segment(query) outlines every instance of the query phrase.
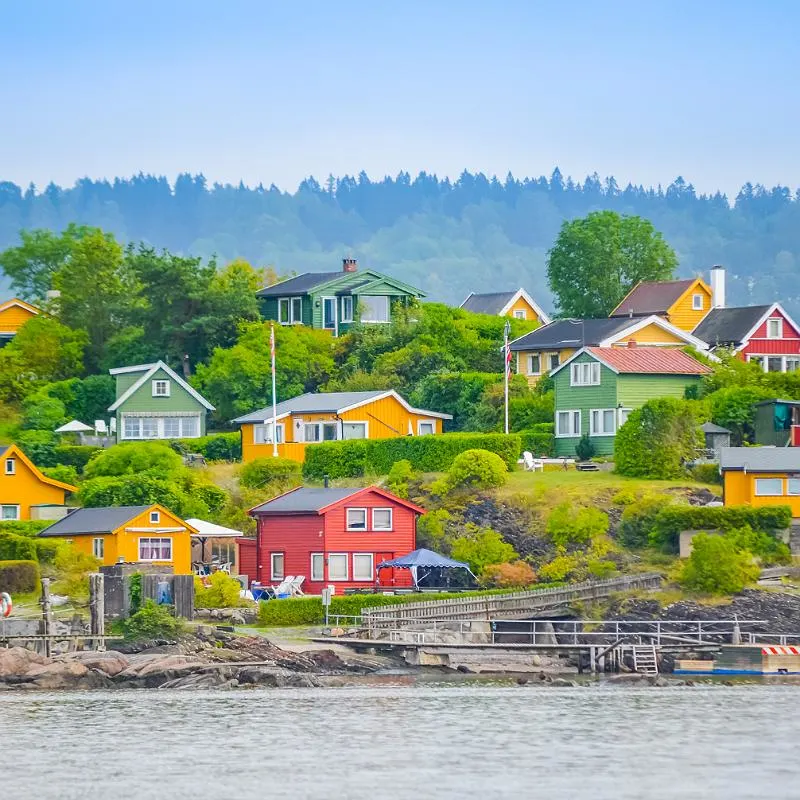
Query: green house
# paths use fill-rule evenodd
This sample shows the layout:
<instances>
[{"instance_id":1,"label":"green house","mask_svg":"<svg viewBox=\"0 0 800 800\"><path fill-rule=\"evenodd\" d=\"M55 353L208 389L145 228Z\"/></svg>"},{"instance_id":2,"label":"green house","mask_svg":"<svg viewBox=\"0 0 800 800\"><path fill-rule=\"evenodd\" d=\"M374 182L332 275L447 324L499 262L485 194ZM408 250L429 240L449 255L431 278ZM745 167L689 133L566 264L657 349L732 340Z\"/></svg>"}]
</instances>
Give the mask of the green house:
<instances>
[{"instance_id":1,"label":"green house","mask_svg":"<svg viewBox=\"0 0 800 800\"><path fill-rule=\"evenodd\" d=\"M110 374L116 378L116 400L108 409L116 415L116 441L189 438L197 438L205 435L207 413L215 408L181 377L163 362L111 369Z\"/></svg>"},{"instance_id":2,"label":"green house","mask_svg":"<svg viewBox=\"0 0 800 800\"><path fill-rule=\"evenodd\" d=\"M596 456L613 455L616 432L632 411L651 399L661 397L683 398L687 387L697 384L710 369L678 348L636 346L632 347L588 347L580 350L562 365L551 372L554 384L555 402L555 456L575 457L575 448L582 435L588 434L594 444Z\"/></svg>"},{"instance_id":3,"label":"green house","mask_svg":"<svg viewBox=\"0 0 800 800\"><path fill-rule=\"evenodd\" d=\"M330 331L335 335L345 332L356 322L377 324L391 322L392 306L398 303L406 305L413 299L426 296L419 289L372 270L359 271L356 259L343 259L343 271L330 273L304 273L260 290L257 295L260 299L262 317L284 325L301 324Z\"/></svg>"}]
</instances>

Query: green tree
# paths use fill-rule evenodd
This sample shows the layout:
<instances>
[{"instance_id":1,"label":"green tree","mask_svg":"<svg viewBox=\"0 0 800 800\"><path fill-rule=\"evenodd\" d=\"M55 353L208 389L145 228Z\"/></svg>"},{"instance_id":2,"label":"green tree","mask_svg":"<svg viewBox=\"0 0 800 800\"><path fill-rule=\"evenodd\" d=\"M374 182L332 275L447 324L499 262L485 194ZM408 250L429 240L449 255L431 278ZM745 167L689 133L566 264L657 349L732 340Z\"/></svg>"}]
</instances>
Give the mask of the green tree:
<instances>
[{"instance_id":1,"label":"green tree","mask_svg":"<svg viewBox=\"0 0 800 800\"><path fill-rule=\"evenodd\" d=\"M455 457L446 475L446 484L449 489L461 489L466 488L477 489L498 487L504 485L507 479L508 468L502 458L498 455L489 451L480 449L471 449L463 452Z\"/></svg>"},{"instance_id":2,"label":"green tree","mask_svg":"<svg viewBox=\"0 0 800 800\"><path fill-rule=\"evenodd\" d=\"M711 594L726 595L735 594L742 591L746 585L755 581L758 577L760 571L751 554L745 550L737 550L734 542L725 537L706 534L697 534L692 541L692 553L681 570L680 582L686 589Z\"/></svg>"},{"instance_id":3,"label":"green tree","mask_svg":"<svg viewBox=\"0 0 800 800\"><path fill-rule=\"evenodd\" d=\"M732 433L733 444L737 445L753 441L754 429L755 405L759 401L775 397L769 390L756 386L733 386L726 388L722 388L707 396L712 420L717 424L729 429Z\"/></svg>"},{"instance_id":4,"label":"green tree","mask_svg":"<svg viewBox=\"0 0 800 800\"><path fill-rule=\"evenodd\" d=\"M487 566L501 564L519 559L519 555L512 546L503 539L500 533L489 528L478 528L468 525L466 535L453 539L451 546L451 555L454 559L468 563L473 573L477 576L484 571Z\"/></svg>"},{"instance_id":5,"label":"green tree","mask_svg":"<svg viewBox=\"0 0 800 800\"><path fill-rule=\"evenodd\" d=\"M193 517L207 518L209 511L207 504L198 496L194 496L188 492L176 481L156 477L152 473L140 475L125 475L117 477L99 477L84 481L77 496L80 503L86 507L99 507L160 504L182 518Z\"/></svg>"},{"instance_id":6,"label":"green tree","mask_svg":"<svg viewBox=\"0 0 800 800\"><path fill-rule=\"evenodd\" d=\"M104 477L135 476L148 474L163 478L175 478L183 474L185 469L181 457L164 442L130 442L116 445L97 454L89 461L84 469L85 479Z\"/></svg>"},{"instance_id":7,"label":"green tree","mask_svg":"<svg viewBox=\"0 0 800 800\"><path fill-rule=\"evenodd\" d=\"M612 211L596 211L585 217L564 222L557 239L547 258L547 274L550 287L555 297L558 313L564 317L591 318L607 316L640 280L670 280L674 275L678 260L675 253L649 221L636 216L624 216Z\"/></svg>"}]
</instances>

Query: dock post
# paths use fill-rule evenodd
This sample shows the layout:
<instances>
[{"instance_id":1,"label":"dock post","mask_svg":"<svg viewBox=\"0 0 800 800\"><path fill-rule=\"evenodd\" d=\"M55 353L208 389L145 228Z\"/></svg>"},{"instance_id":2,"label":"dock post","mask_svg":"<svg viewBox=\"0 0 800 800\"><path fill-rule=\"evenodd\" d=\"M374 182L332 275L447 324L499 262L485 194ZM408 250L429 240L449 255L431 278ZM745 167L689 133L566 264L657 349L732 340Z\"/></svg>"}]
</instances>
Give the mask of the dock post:
<instances>
[{"instance_id":1,"label":"dock post","mask_svg":"<svg viewBox=\"0 0 800 800\"><path fill-rule=\"evenodd\" d=\"M594 673L597 671L596 666L597 661L596 658L596 647L589 645L589 662L590 672Z\"/></svg>"},{"instance_id":2,"label":"dock post","mask_svg":"<svg viewBox=\"0 0 800 800\"><path fill-rule=\"evenodd\" d=\"M89 576L90 633L97 637L104 637L104 619L105 615L104 604L104 575L99 573L94 573ZM96 638L92 640L92 647L96 650L101 651L105 650L105 640L102 638Z\"/></svg>"},{"instance_id":3,"label":"dock post","mask_svg":"<svg viewBox=\"0 0 800 800\"><path fill-rule=\"evenodd\" d=\"M52 609L50 595L50 578L41 578L42 595L41 597L42 611L43 633L45 637L44 642L44 655L49 658L52 654L52 642L50 638L52 634L53 621L52 616Z\"/></svg>"},{"instance_id":4,"label":"dock post","mask_svg":"<svg viewBox=\"0 0 800 800\"><path fill-rule=\"evenodd\" d=\"M602 652L597 659L597 672L605 672L605 656Z\"/></svg>"}]
</instances>

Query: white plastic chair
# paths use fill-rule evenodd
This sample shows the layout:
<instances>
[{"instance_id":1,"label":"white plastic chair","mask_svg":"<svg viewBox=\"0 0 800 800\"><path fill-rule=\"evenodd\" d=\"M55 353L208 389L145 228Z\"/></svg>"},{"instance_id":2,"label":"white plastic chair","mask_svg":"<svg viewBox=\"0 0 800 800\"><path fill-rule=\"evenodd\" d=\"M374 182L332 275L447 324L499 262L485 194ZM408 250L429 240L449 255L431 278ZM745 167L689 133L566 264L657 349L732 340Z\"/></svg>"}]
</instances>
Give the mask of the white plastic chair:
<instances>
[{"instance_id":1,"label":"white plastic chair","mask_svg":"<svg viewBox=\"0 0 800 800\"><path fill-rule=\"evenodd\" d=\"M534 472L539 471L544 471L544 464L542 460L538 459L534 459L533 455L528 451L524 451L522 455L525 471L530 471Z\"/></svg>"},{"instance_id":2,"label":"white plastic chair","mask_svg":"<svg viewBox=\"0 0 800 800\"><path fill-rule=\"evenodd\" d=\"M296 577L292 576L286 576L277 586L271 586L266 588L265 591L266 596L273 599L283 594L291 594L291 586Z\"/></svg>"},{"instance_id":3,"label":"white plastic chair","mask_svg":"<svg viewBox=\"0 0 800 800\"><path fill-rule=\"evenodd\" d=\"M292 581L289 588L289 593L293 596L303 596L304 594L301 587L305 580L305 576L296 576Z\"/></svg>"}]
</instances>

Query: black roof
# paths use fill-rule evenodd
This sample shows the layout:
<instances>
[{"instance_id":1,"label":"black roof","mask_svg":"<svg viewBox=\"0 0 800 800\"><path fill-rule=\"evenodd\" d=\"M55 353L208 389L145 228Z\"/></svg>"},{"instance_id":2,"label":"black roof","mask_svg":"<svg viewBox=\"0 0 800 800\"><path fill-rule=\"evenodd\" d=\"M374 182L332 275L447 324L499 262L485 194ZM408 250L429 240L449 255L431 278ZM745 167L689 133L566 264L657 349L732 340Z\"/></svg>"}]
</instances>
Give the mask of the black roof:
<instances>
[{"instance_id":1,"label":"black roof","mask_svg":"<svg viewBox=\"0 0 800 800\"><path fill-rule=\"evenodd\" d=\"M141 514L153 506L150 505L91 508L79 508L72 511L62 518L40 532L38 536L50 536L59 537L86 534L110 533Z\"/></svg>"},{"instance_id":2,"label":"black roof","mask_svg":"<svg viewBox=\"0 0 800 800\"><path fill-rule=\"evenodd\" d=\"M306 293L317 286L321 285L340 277L345 273L340 271L336 272L316 273L305 273L264 288L255 293L257 297L262 297L285 296L294 294L299 295Z\"/></svg>"},{"instance_id":3,"label":"black roof","mask_svg":"<svg viewBox=\"0 0 800 800\"><path fill-rule=\"evenodd\" d=\"M693 335L699 338L711 346L720 345L741 345L748 333L770 309L770 305L712 309L693 331Z\"/></svg>"},{"instance_id":4,"label":"black roof","mask_svg":"<svg viewBox=\"0 0 800 800\"><path fill-rule=\"evenodd\" d=\"M252 509L250 513L255 516L286 514L293 514L314 513L331 504L335 503L361 491L361 488L313 488L301 487L266 502Z\"/></svg>"},{"instance_id":5,"label":"black roof","mask_svg":"<svg viewBox=\"0 0 800 800\"><path fill-rule=\"evenodd\" d=\"M462 303L460 307L470 312L494 315L499 314L502 309L510 302L518 290L514 290L509 292L504 292L477 294L473 293Z\"/></svg>"},{"instance_id":6,"label":"black roof","mask_svg":"<svg viewBox=\"0 0 800 800\"><path fill-rule=\"evenodd\" d=\"M631 325L631 321L628 317L575 320L556 320L539 328L511 343L510 350L517 351L559 349L572 347L578 349L582 346L598 346L600 342Z\"/></svg>"}]
</instances>

